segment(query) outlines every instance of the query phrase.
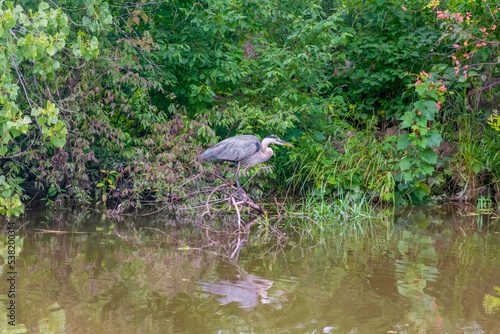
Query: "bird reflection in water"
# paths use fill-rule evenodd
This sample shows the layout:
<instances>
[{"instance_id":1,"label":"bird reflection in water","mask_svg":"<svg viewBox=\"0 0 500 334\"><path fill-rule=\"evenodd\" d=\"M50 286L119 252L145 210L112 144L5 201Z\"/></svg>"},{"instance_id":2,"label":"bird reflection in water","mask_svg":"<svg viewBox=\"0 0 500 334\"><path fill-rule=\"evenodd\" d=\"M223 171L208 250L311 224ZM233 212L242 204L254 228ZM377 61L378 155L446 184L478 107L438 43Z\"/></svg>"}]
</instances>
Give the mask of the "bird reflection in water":
<instances>
[{"instance_id":1,"label":"bird reflection in water","mask_svg":"<svg viewBox=\"0 0 500 334\"><path fill-rule=\"evenodd\" d=\"M229 280L223 279L218 280L217 283L199 282L204 291L223 296L217 300L220 304L225 305L234 302L238 302L243 309L250 309L259 305L259 303L268 304L276 299L268 296L268 290L273 286L273 281L268 280L251 274L244 274L243 277L239 277L239 276Z\"/></svg>"}]
</instances>

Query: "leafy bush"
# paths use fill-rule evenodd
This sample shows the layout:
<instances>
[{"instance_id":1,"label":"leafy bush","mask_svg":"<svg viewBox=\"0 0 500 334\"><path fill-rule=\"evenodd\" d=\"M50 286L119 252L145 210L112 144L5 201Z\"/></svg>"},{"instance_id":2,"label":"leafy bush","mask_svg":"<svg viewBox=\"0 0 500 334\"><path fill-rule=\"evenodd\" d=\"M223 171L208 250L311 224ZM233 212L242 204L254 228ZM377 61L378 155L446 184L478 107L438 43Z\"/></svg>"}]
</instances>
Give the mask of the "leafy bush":
<instances>
[{"instance_id":1,"label":"leafy bush","mask_svg":"<svg viewBox=\"0 0 500 334\"><path fill-rule=\"evenodd\" d=\"M481 191L500 196L498 157L498 114L492 113L498 104L498 59L500 10L495 2L437 2L409 1L404 9L394 0L340 1L266 0L255 2L219 0L207 2L181 1L140 3L131 7L113 0L59 1L48 3L36 1L2 2L0 14L0 64L4 64L0 82L0 214L17 215L22 211L22 201L40 192L49 202L87 204L94 199L107 208L139 207L143 201L160 201L184 196L186 181L201 170L221 170L218 165L199 163L198 154L221 138L250 132L262 138L273 133L297 145L295 150L277 151L274 161L277 168L265 177L254 178L264 191L277 188L284 193L325 196L369 194L375 200L401 202L423 202L440 192L474 200ZM199 188L211 181L201 178L189 187ZM447 157L442 154L444 146L452 147Z\"/></svg>"}]
</instances>

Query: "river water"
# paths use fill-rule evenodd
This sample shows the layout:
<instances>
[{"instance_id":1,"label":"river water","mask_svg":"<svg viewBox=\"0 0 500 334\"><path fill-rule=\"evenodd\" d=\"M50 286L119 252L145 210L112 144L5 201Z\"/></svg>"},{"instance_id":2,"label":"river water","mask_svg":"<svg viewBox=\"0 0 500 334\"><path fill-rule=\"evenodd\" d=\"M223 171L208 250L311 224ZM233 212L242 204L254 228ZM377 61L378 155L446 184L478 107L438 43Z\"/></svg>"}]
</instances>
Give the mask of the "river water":
<instances>
[{"instance_id":1,"label":"river water","mask_svg":"<svg viewBox=\"0 0 500 334\"><path fill-rule=\"evenodd\" d=\"M8 229L5 221L0 240L2 282L0 289L0 333L359 333L500 333L500 222L491 215L474 215L461 207L418 208L395 214L391 226L381 226L362 234L324 233L320 236L293 234L266 237L255 227L250 234L227 234L199 227L190 216L174 217L163 215L117 219L84 213L51 213L44 210L32 210L15 222L15 268L8 267ZM8 307L15 300L15 327L10 324ZM10 269L14 269L15 282L8 282ZM9 291L14 285L15 297L9 297Z\"/></svg>"}]
</instances>

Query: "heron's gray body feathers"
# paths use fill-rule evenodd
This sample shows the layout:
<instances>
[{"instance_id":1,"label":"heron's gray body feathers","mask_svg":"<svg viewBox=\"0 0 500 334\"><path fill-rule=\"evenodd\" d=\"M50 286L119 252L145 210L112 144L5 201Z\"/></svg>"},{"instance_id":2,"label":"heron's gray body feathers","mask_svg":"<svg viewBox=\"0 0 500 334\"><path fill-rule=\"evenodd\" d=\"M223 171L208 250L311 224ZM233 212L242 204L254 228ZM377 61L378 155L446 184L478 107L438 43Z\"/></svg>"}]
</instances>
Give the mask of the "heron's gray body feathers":
<instances>
[{"instance_id":1,"label":"heron's gray body feathers","mask_svg":"<svg viewBox=\"0 0 500 334\"><path fill-rule=\"evenodd\" d=\"M256 136L250 135L240 135L223 140L211 148L205 151L200 157L202 159L212 159L232 162L237 163L241 161L241 166L244 168L248 168L258 163L266 161L273 156L272 150L265 145L261 145L260 141Z\"/></svg>"},{"instance_id":2,"label":"heron's gray body feathers","mask_svg":"<svg viewBox=\"0 0 500 334\"><path fill-rule=\"evenodd\" d=\"M284 145L292 147L294 146L272 135L265 138L261 142L256 136L250 135L240 135L223 140L207 150L199 157L202 159L212 159L232 162L237 164L238 168L235 174L236 183L238 188L239 198L243 200L241 185L238 176L240 168L248 168L256 164L267 161L269 159L273 156L273 150L268 146L271 144Z\"/></svg>"}]
</instances>

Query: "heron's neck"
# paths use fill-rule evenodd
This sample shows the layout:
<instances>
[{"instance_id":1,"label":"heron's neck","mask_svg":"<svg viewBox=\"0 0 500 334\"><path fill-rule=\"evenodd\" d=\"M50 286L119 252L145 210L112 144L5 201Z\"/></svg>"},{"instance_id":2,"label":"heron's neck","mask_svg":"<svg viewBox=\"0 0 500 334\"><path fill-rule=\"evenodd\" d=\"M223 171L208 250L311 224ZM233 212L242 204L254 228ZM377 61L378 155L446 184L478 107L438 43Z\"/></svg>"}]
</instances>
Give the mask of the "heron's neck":
<instances>
[{"instance_id":1,"label":"heron's neck","mask_svg":"<svg viewBox=\"0 0 500 334\"><path fill-rule=\"evenodd\" d=\"M267 146L271 143L272 139L266 138L264 138L261 143L261 150L265 155L269 155L270 153L271 157L273 152L272 149Z\"/></svg>"}]
</instances>

